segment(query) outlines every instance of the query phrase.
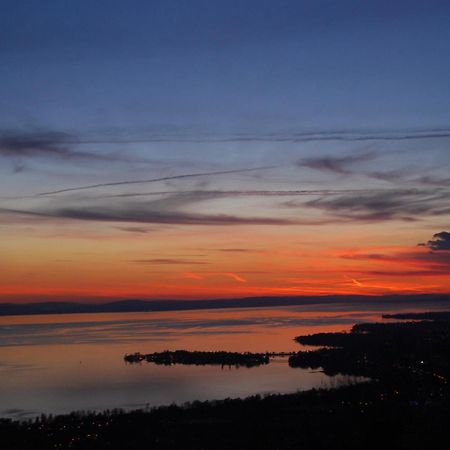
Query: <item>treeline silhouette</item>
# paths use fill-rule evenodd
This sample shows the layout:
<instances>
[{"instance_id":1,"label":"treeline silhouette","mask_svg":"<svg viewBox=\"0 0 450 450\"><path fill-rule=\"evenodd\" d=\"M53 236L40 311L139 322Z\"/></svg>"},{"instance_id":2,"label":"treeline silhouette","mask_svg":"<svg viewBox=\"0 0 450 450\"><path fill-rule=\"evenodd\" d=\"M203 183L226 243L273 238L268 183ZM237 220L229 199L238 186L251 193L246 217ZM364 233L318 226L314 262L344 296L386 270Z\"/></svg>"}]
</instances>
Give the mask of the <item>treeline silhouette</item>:
<instances>
[{"instance_id":1,"label":"treeline silhouette","mask_svg":"<svg viewBox=\"0 0 450 450\"><path fill-rule=\"evenodd\" d=\"M173 365L177 364L192 365L214 365L243 367L251 367L269 364L271 357L280 356L288 356L293 353L255 353L247 352L241 353L237 352L215 351L216 352L179 350L171 351L166 350L162 352L157 352L146 354L137 353L124 355L124 360L129 363L137 363L145 361L161 365Z\"/></svg>"},{"instance_id":2,"label":"treeline silhouette","mask_svg":"<svg viewBox=\"0 0 450 450\"><path fill-rule=\"evenodd\" d=\"M412 320L450 320L450 311L446 311L444 312L433 312L411 313L405 313L387 314L383 314L382 317L386 319Z\"/></svg>"}]
</instances>

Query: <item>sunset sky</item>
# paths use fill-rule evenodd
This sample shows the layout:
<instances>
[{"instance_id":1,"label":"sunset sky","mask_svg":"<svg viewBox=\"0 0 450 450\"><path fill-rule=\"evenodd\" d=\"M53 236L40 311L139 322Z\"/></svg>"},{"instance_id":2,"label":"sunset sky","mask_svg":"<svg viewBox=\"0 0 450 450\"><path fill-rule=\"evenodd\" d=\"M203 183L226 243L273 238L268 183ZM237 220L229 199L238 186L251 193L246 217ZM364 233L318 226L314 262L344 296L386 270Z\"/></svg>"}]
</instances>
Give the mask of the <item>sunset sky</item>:
<instances>
[{"instance_id":1,"label":"sunset sky","mask_svg":"<svg viewBox=\"0 0 450 450\"><path fill-rule=\"evenodd\" d=\"M98 301L123 298L199 298L271 295L376 294L450 292L450 3L445 1L200 0L122 1L8 1L3 1L0 22L0 302L56 300Z\"/></svg>"}]
</instances>

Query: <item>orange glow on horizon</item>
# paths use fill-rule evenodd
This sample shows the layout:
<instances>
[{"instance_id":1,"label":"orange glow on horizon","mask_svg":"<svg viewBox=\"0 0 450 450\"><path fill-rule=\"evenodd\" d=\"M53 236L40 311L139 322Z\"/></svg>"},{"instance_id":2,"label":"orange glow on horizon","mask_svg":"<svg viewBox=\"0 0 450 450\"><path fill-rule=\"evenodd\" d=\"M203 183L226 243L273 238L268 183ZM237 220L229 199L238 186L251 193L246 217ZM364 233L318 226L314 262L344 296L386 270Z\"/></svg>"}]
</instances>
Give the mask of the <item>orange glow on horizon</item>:
<instances>
[{"instance_id":1,"label":"orange glow on horizon","mask_svg":"<svg viewBox=\"0 0 450 450\"><path fill-rule=\"evenodd\" d=\"M105 299L139 298L148 299L196 299L255 296L368 295L433 293L446 293L450 291L450 273L444 252L434 255L424 248L410 245L392 245L388 230L384 230L379 240L382 245L367 246L368 231L356 233L352 227L342 228L338 240L323 238L332 234L332 227L310 228L302 228L301 239L296 233L296 227L281 229L257 227L251 229L239 228L230 235L218 228L210 229L205 233L193 229L163 230L154 235L122 236L97 241L66 236L49 246L48 238L17 236L2 240L1 244L7 258L0 262L0 302L18 302L50 300L64 300L101 301ZM407 242L418 242L420 237L412 235Z\"/></svg>"}]
</instances>

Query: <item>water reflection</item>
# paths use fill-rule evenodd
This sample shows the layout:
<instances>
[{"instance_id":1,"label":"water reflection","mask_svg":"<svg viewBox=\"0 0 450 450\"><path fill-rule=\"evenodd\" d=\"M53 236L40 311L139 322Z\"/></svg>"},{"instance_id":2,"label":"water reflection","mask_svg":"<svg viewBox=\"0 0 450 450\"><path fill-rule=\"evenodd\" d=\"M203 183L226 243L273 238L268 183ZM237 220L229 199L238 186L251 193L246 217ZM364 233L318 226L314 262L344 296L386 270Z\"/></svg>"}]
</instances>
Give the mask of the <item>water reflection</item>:
<instances>
[{"instance_id":1,"label":"water reflection","mask_svg":"<svg viewBox=\"0 0 450 450\"><path fill-rule=\"evenodd\" d=\"M291 392L329 384L331 380L320 372L288 368L287 361L281 358L266 366L247 368L225 368L206 366L157 366L145 363L127 366L123 360L123 354L139 351L147 353L169 349L275 352L299 350L300 346L293 341L293 336L323 331L346 331L356 322L380 320L380 307L370 307L346 312L347 304L282 308L275 308L144 313L59 315L4 317L0 318L0 416L27 417L42 413L60 413L83 409L132 408L199 400L239 397L260 393ZM388 311L411 311L406 306Z\"/></svg>"}]
</instances>

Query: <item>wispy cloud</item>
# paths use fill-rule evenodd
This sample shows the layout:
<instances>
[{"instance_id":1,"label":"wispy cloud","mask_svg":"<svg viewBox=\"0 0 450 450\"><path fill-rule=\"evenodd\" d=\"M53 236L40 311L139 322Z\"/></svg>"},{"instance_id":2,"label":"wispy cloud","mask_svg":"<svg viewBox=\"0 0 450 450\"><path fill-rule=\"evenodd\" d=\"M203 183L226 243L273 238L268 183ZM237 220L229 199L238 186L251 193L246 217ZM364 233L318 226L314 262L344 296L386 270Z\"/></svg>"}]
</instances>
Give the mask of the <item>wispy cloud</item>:
<instances>
[{"instance_id":1,"label":"wispy cloud","mask_svg":"<svg viewBox=\"0 0 450 450\"><path fill-rule=\"evenodd\" d=\"M33 129L29 130L0 130L0 157L11 161L16 173L28 168L28 163L42 160L58 163L66 162L75 163L100 163L104 162L149 165L159 167L170 167L175 163L181 164L186 167L193 163L185 161L165 161L161 159L152 159L139 157L132 154L117 151L105 153L94 150L96 144L102 142L84 138L78 134L51 130ZM109 144L118 144L125 143L120 141L115 142L110 140ZM94 149L81 150L87 146Z\"/></svg>"},{"instance_id":2,"label":"wispy cloud","mask_svg":"<svg viewBox=\"0 0 450 450\"><path fill-rule=\"evenodd\" d=\"M441 178L433 176L422 176L424 177L420 177L418 181L423 184L426 185L440 187L450 187L450 178Z\"/></svg>"},{"instance_id":3,"label":"wispy cloud","mask_svg":"<svg viewBox=\"0 0 450 450\"><path fill-rule=\"evenodd\" d=\"M199 280L204 280L211 277L224 277L229 278L239 283L247 283L247 279L233 272L202 272L201 274L190 272L186 272L182 275L186 278L198 281Z\"/></svg>"},{"instance_id":4,"label":"wispy cloud","mask_svg":"<svg viewBox=\"0 0 450 450\"><path fill-rule=\"evenodd\" d=\"M198 199L205 198L236 197L285 197L308 196L320 196L350 194L361 194L377 192L389 193L390 189L316 189L294 190L216 190L204 189L202 190L165 191L137 192L131 192L115 194L100 194L96 198L120 198L147 197L167 195L176 195L193 197L197 197Z\"/></svg>"},{"instance_id":5,"label":"wispy cloud","mask_svg":"<svg viewBox=\"0 0 450 450\"><path fill-rule=\"evenodd\" d=\"M49 131L0 131L0 157L6 158L12 161L15 166L19 170L24 167L26 161L35 160L53 160L60 161L64 160L85 162L126 161L128 160L122 156L114 155L111 154L107 155L91 151L84 151L77 149L74 145L74 136L68 133Z\"/></svg>"},{"instance_id":6,"label":"wispy cloud","mask_svg":"<svg viewBox=\"0 0 450 450\"><path fill-rule=\"evenodd\" d=\"M149 195L152 199L145 199L139 194L110 196L66 197L52 197L50 203L32 208L22 209L7 207L0 209L0 213L6 218L17 216L53 220L76 220L138 224L193 225L319 225L334 223L366 223L392 220L415 221L429 217L450 215L450 207L448 203L450 192L446 189L404 189L321 190L287 191L216 191L212 190L198 191L161 191ZM197 204L222 198L243 196L294 197L277 205L295 211L294 217L275 215L264 213L250 217L227 212L213 214L195 211ZM139 233L149 232L146 226L120 226L121 230ZM322 212L320 216L308 214L308 209L315 209ZM244 252L245 249L221 249L230 252ZM296 199L295 197L315 197L319 198Z\"/></svg>"},{"instance_id":7,"label":"wispy cloud","mask_svg":"<svg viewBox=\"0 0 450 450\"><path fill-rule=\"evenodd\" d=\"M240 283L246 283L247 281L247 280L240 276L234 273L230 272L225 272L227 273L223 273L223 275L231 278L236 281Z\"/></svg>"},{"instance_id":8,"label":"wispy cloud","mask_svg":"<svg viewBox=\"0 0 450 450\"><path fill-rule=\"evenodd\" d=\"M113 198L69 196L41 197L35 198L43 205L21 209L10 207L0 209L1 215L11 222L16 218L22 221L26 218L52 222L66 220L138 224L138 230L132 229L136 232L143 232L141 224L188 225L320 225L331 222L344 221L344 219L328 218L295 218L265 213L249 216L242 214L239 208L239 215L232 212L237 208L225 209L223 213L205 213L203 208L198 210L199 203L217 199L215 192L193 192L178 192L148 200L136 199L121 199Z\"/></svg>"},{"instance_id":9,"label":"wispy cloud","mask_svg":"<svg viewBox=\"0 0 450 450\"><path fill-rule=\"evenodd\" d=\"M117 227L117 229L127 232L133 233L146 234L150 232L149 228L141 227L135 227L132 226L128 227Z\"/></svg>"},{"instance_id":10,"label":"wispy cloud","mask_svg":"<svg viewBox=\"0 0 450 450\"><path fill-rule=\"evenodd\" d=\"M147 265L206 265L211 263L206 261L192 260L185 259L165 258L155 258L151 259L144 259L134 260L130 261L131 263Z\"/></svg>"},{"instance_id":11,"label":"wispy cloud","mask_svg":"<svg viewBox=\"0 0 450 450\"><path fill-rule=\"evenodd\" d=\"M261 251L259 250L244 248L223 248L222 249L218 249L216 250L220 252L231 253L256 253Z\"/></svg>"},{"instance_id":12,"label":"wispy cloud","mask_svg":"<svg viewBox=\"0 0 450 450\"><path fill-rule=\"evenodd\" d=\"M204 277L198 274L190 272L186 272L182 275L186 278L194 280L203 280L204 278Z\"/></svg>"},{"instance_id":13,"label":"wispy cloud","mask_svg":"<svg viewBox=\"0 0 450 450\"><path fill-rule=\"evenodd\" d=\"M367 253L368 252L351 251L340 255L341 258L352 261L364 261L372 265L372 268L357 269L367 275L392 276L403 276L407 277L420 276L450 276L450 233L446 232L442 232L434 235L435 239L430 241L426 244L418 244L421 246L426 246L433 251L416 250L412 248L397 249L373 252Z\"/></svg>"},{"instance_id":14,"label":"wispy cloud","mask_svg":"<svg viewBox=\"0 0 450 450\"><path fill-rule=\"evenodd\" d=\"M443 265L447 266L447 271L450 264L450 254L444 252L441 254L430 252L422 252L410 250L410 251L376 254L366 254L362 253L341 255L341 258L361 261L366 260L383 263L397 263L401 261L414 264L419 263L432 263L435 265Z\"/></svg>"},{"instance_id":15,"label":"wispy cloud","mask_svg":"<svg viewBox=\"0 0 450 450\"><path fill-rule=\"evenodd\" d=\"M304 158L298 161L297 165L301 167L306 167L317 170L342 174L348 174L352 173L352 167L357 164L375 159L377 154L374 152L366 152L364 153L341 156L334 156L330 155L317 157Z\"/></svg>"},{"instance_id":16,"label":"wispy cloud","mask_svg":"<svg viewBox=\"0 0 450 450\"><path fill-rule=\"evenodd\" d=\"M23 158L24 157L51 157L68 159L73 158L102 159L101 156L88 152L74 151L71 147L71 137L68 133L54 132L32 132L4 131L0 133L0 156Z\"/></svg>"},{"instance_id":17,"label":"wispy cloud","mask_svg":"<svg viewBox=\"0 0 450 450\"><path fill-rule=\"evenodd\" d=\"M57 219L65 219L87 221L110 222L118 222L179 225L213 225L217 226L238 225L291 225L297 223L295 220L269 217L249 217L226 214L206 214L177 211L176 210L170 211L151 209L146 209L145 205L128 206L123 209L118 207L107 207L101 208L93 206L83 206L68 208L63 207L44 210L26 210L0 209L0 213L14 215L24 215L38 218Z\"/></svg>"},{"instance_id":18,"label":"wispy cloud","mask_svg":"<svg viewBox=\"0 0 450 450\"><path fill-rule=\"evenodd\" d=\"M281 131L253 133L233 133L225 135L212 131L207 132L177 129L171 132L166 127L162 127L161 131L156 130L151 132L141 131L131 136L129 132L125 134L119 130L111 130L107 133L97 133L96 135L45 129L28 129L0 130L0 155L11 157L30 157L58 158L116 159L127 160L119 155L103 155L88 151L78 150L83 146L157 143L172 142L189 142L194 143L213 142L294 142L336 141L340 142L393 141L433 139L443 139L450 138L450 129L385 130L372 131L358 130Z\"/></svg>"},{"instance_id":19,"label":"wispy cloud","mask_svg":"<svg viewBox=\"0 0 450 450\"><path fill-rule=\"evenodd\" d=\"M286 202L285 205L291 207L306 207L318 209L339 218L363 222L374 222L392 220L412 221L421 219L427 216L437 216L450 214L450 207L448 203L449 192L441 189L429 190L422 190L412 189L410 190L392 190L388 192L374 192L366 194L354 194L320 198L301 203L294 201Z\"/></svg>"}]
</instances>

